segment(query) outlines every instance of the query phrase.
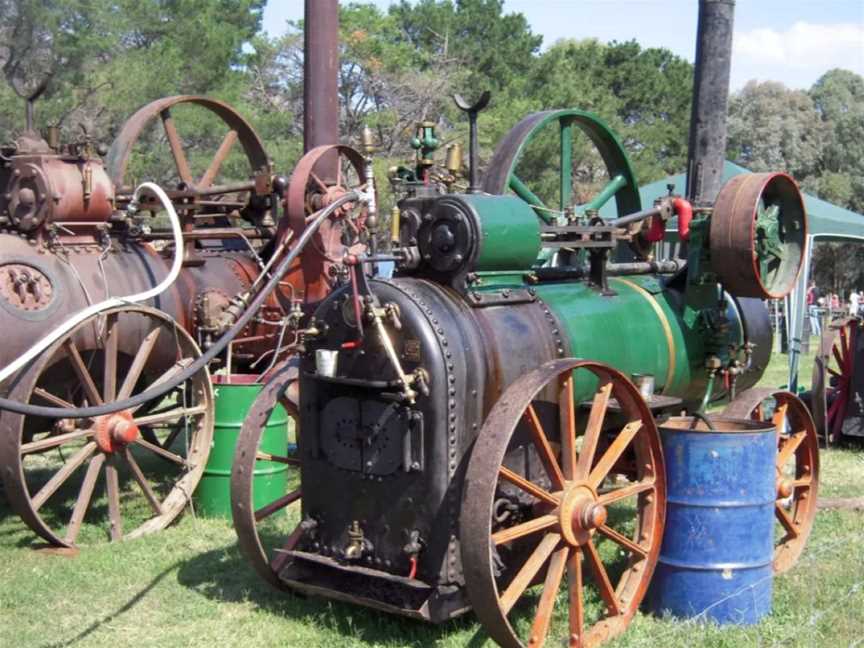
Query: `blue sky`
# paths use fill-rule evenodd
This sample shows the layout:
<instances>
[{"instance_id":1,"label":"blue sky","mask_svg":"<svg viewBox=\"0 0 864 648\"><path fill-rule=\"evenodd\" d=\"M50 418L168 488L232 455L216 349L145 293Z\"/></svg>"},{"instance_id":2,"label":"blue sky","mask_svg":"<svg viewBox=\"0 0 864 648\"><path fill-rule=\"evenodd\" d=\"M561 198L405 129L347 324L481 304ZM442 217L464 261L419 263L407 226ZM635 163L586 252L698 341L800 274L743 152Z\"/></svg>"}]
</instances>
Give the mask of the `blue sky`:
<instances>
[{"instance_id":1,"label":"blue sky","mask_svg":"<svg viewBox=\"0 0 864 648\"><path fill-rule=\"evenodd\" d=\"M737 89L750 79L781 81L790 87L807 88L826 71L835 67L842 67L864 75L864 0L738 0L736 7L732 70L732 86ZM524 13L534 32L543 35L545 48L561 38L578 38L595 37L602 41L635 39L644 46L663 46L692 61L694 56L698 0L505 0L505 11ZM286 21L302 18L304 0L270 0L264 14L264 29L272 35L284 33ZM391 4L391 0L373 0L384 9Z\"/></svg>"}]
</instances>

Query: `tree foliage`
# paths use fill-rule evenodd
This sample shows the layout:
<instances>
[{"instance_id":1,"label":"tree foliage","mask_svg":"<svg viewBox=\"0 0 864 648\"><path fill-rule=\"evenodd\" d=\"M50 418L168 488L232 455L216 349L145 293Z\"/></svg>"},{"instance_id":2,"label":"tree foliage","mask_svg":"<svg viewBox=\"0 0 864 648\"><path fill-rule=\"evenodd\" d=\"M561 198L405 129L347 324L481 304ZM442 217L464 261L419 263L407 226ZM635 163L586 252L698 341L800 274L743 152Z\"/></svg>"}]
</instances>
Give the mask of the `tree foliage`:
<instances>
[{"instance_id":1,"label":"tree foliage","mask_svg":"<svg viewBox=\"0 0 864 648\"><path fill-rule=\"evenodd\" d=\"M507 11L503 0L402 0L384 11L371 2L342 2L340 45L341 127L344 141L354 142L367 123L376 133L383 165L404 161L413 154L408 144L418 121L435 121L442 141L467 140L467 124L450 97L457 91L472 99L485 89L493 90L493 102L481 118L481 162L487 162L496 143L524 114L543 109L573 107L595 112L615 130L632 159L639 181L646 182L683 170L686 160L693 65L664 48L644 48L636 42L560 41L541 51L542 41L520 13ZM0 0L0 66L6 83L0 85L0 139L8 140L23 128L23 99L42 87L46 90L36 105L39 125L60 124L66 139L80 137L82 126L90 137L109 143L122 124L139 106L158 97L182 93L205 94L231 102L256 126L279 172L289 173L302 150L302 21L289 25L286 34L274 38L260 32L262 0ZM729 157L753 170L789 170L807 190L840 205L864 212L864 78L846 70L831 70L808 91L790 90L774 82L750 83L730 98ZM193 161L224 134L212 119L190 115L182 127ZM602 163L587 140L573 150L573 175L590 183L603 183ZM158 131L146 135L137 172L160 177L159 166L171 162ZM559 171L553 165L555 138L540 139L540 148L525 159L548 179L550 196ZM230 162L242 173L242 161Z\"/></svg>"},{"instance_id":2,"label":"tree foliage","mask_svg":"<svg viewBox=\"0 0 864 648\"><path fill-rule=\"evenodd\" d=\"M479 84L494 91L501 91L516 79L523 78L531 72L532 62L542 43L542 37L532 33L525 17L519 13L504 14L502 0L428 0L413 3L404 0L390 9L390 16L396 20L403 38L410 44L415 55L409 62L421 69L440 58L457 60L463 64L465 73L461 81L467 87L475 87Z\"/></svg>"},{"instance_id":3,"label":"tree foliage","mask_svg":"<svg viewBox=\"0 0 864 648\"><path fill-rule=\"evenodd\" d=\"M249 42L260 29L261 12L266 0L69 0L0 0L0 64L7 82L0 90L0 138L7 140L23 127L23 99L43 84L48 88L36 107L41 125L60 124L68 137L79 136L82 125L94 139L110 139L126 118L144 103L166 95L193 93L218 95L235 86L244 59L243 44Z\"/></svg>"},{"instance_id":4,"label":"tree foliage","mask_svg":"<svg viewBox=\"0 0 864 648\"><path fill-rule=\"evenodd\" d=\"M776 82L760 82L750 81L741 91L734 93L730 99L728 130L728 148L734 160L753 171L781 170L786 171L799 178L807 177L817 171L821 162L823 150L823 140L819 117L812 99L805 91L791 90Z\"/></svg>"}]
</instances>

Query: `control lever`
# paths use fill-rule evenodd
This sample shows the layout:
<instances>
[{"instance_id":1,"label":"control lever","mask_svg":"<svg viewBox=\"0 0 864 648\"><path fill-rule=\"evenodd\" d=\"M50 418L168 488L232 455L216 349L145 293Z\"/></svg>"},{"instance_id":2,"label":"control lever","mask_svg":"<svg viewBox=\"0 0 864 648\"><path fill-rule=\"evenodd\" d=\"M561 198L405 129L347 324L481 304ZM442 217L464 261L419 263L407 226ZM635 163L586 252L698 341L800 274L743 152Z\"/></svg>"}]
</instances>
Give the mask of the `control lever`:
<instances>
[{"instance_id":1,"label":"control lever","mask_svg":"<svg viewBox=\"0 0 864 648\"><path fill-rule=\"evenodd\" d=\"M477 121L479 112L486 108L491 97L491 93L488 90L483 92L477 102L472 105L467 102L461 95L457 94L453 96L454 101L459 109L467 113L470 127L469 144L469 182L468 193L473 194L480 193L478 176L479 168L479 150Z\"/></svg>"}]
</instances>

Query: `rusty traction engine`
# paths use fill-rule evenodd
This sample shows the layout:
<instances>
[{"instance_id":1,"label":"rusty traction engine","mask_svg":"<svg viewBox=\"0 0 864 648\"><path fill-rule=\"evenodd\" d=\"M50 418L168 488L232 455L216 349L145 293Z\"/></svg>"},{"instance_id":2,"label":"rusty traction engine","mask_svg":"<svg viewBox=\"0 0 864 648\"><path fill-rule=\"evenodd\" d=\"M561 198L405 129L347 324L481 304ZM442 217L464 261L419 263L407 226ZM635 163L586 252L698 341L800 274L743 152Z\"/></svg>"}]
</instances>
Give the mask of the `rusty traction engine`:
<instances>
[{"instance_id":1,"label":"rusty traction engine","mask_svg":"<svg viewBox=\"0 0 864 648\"><path fill-rule=\"evenodd\" d=\"M636 180L621 144L601 119L576 109L529 114L501 141L479 185L473 155L468 190L454 194L434 178L425 148L416 169L395 172L403 195L393 213L393 249L387 254L349 256L350 280L336 288L315 310L296 359L279 366L249 414L239 441L232 480L232 505L241 547L260 575L277 587L348 601L411 617L440 623L473 608L492 638L504 646L538 645L559 633L570 646L593 645L624 630L642 600L658 558L663 531L666 487L656 418L731 396L737 416L774 417L778 430L776 571L789 569L803 549L815 512L818 460L813 421L792 394L753 390L770 357L771 335L765 300L784 296L793 286L804 252L806 221L801 196L793 179L780 173L743 174L724 185L714 205L695 208L674 193L652 205L641 206ZM278 402L286 406L298 423L302 513L298 523L272 547L264 542L278 530L275 513L300 498L300 488L266 504L254 499L253 472L281 459L259 446L265 421ZM574 134L587 136L605 165L607 183L582 196L574 195L570 161ZM542 174L533 178L520 170L520 159L550 159L527 152L550 129L562 170L556 190L541 197ZM679 239L688 243L683 257L655 258L668 223L676 221ZM396 259L395 279L373 278L369 268L385 259ZM613 203L618 214L604 220L597 211ZM566 573L570 596L556 596ZM431 133L421 124L418 141Z\"/></svg>"},{"instance_id":2,"label":"rusty traction engine","mask_svg":"<svg viewBox=\"0 0 864 648\"><path fill-rule=\"evenodd\" d=\"M166 384L210 349L241 317L276 263L285 257L304 230L308 214L330 203L346 190L333 181L319 188L312 179L316 159L333 155L347 174L337 180L348 183L362 174L363 157L347 147L318 147L301 160L290 182L275 174L261 142L252 127L227 104L203 97L177 96L151 102L128 120L108 152L88 141L61 146L57 130L49 129L45 140L31 129L0 151L0 324L3 334L0 367L4 367L65 320L95 303L148 290L166 280L175 255L182 255L182 269L170 288L143 304L122 304L79 323L3 384L3 396L25 404L73 409L109 405ZM108 498L107 524L112 540L162 529L184 509L204 469L213 435L213 409L210 370L264 374L285 354L280 346L289 322L296 324L328 292L339 271L344 250L343 221L323 224L315 244L299 257L223 353L169 391L132 408L96 416L44 417L6 410L0 417L0 465L5 493L12 507L34 531L54 546L75 545L91 503L97 482L104 472ZM135 205L129 168L149 127L160 124L176 168L166 192L182 224L182 250L174 249L170 228L157 227L148 214L162 209L153 195L145 192ZM194 178L171 110L193 106L219 117L226 134L202 175ZM222 168L236 144L242 149L243 180L226 180ZM121 511L119 474L137 483L141 505L125 496ZM70 476L83 474L79 489L72 491Z\"/></svg>"}]
</instances>

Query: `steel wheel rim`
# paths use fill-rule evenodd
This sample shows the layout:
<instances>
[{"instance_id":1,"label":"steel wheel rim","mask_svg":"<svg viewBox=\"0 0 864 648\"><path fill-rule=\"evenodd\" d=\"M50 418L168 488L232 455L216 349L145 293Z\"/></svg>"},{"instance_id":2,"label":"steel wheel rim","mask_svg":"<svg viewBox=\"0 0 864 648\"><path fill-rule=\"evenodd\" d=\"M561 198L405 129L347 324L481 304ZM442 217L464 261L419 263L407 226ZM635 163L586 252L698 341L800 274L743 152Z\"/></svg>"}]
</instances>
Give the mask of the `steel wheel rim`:
<instances>
[{"instance_id":1,"label":"steel wheel rim","mask_svg":"<svg viewBox=\"0 0 864 648\"><path fill-rule=\"evenodd\" d=\"M568 578L568 642L570 646L593 646L624 631L644 596L659 555L665 512L665 474L659 437L653 419L635 387L624 375L603 364L569 359L549 362L515 382L493 407L478 437L468 465L461 518L461 544L466 585L473 608L491 637L504 647L541 646L545 641L559 588L566 570ZM544 463L551 490L540 489L531 494L537 502L546 502L550 496L560 504L541 505L537 518L493 531L492 517L501 480L515 485L518 480L501 465L513 434L522 416L537 420L531 413L535 399L554 380L559 408L565 421L563 429L574 431L572 444L560 443L563 460L559 462L559 477L554 477L554 450L550 458L532 423L531 442L539 456L546 456ZM597 432L583 438L583 446L577 454L575 430L567 421L576 407L567 407L574 379L566 380L577 370L594 374L602 383L594 398L587 427ZM524 536L540 540L506 585L496 578L492 545L502 547L513 534L521 533L533 524L544 525ZM527 642L523 643L508 618L532 582L548 563L543 591ZM624 407L628 422L602 455L596 449L611 393ZM635 449L637 476L627 487L598 490L600 484L630 446ZM638 500L632 539L608 525L603 511L634 497ZM584 627L584 573L593 574L606 612L591 627ZM596 545L600 536L626 551L627 564L614 585ZM562 479L565 487L557 493L555 479ZM582 449L593 448L581 462ZM531 493L525 485L514 488Z\"/></svg>"},{"instance_id":2,"label":"steel wheel rim","mask_svg":"<svg viewBox=\"0 0 864 648\"><path fill-rule=\"evenodd\" d=\"M775 468L777 479L777 500L775 504L775 517L780 528L784 533L775 543L773 566L775 573L780 574L790 570L801 556L813 526L817 510L819 475L819 458L818 437L815 424L805 404L791 392L769 389L752 389L744 392L724 410L724 416L747 418L767 422L768 411L763 404L773 398L775 405L771 418L778 431L778 452Z\"/></svg>"},{"instance_id":3,"label":"steel wheel rim","mask_svg":"<svg viewBox=\"0 0 864 648\"><path fill-rule=\"evenodd\" d=\"M33 531L52 545L70 547L75 545L88 512L92 515L95 489L103 478L108 502L107 521L110 540L131 539L164 529L183 511L203 474L213 435L213 398L208 369L204 368L185 384L187 398L179 406L171 405L159 412L141 416L137 408L92 419L77 419L76 429L65 438L54 429L35 441L24 437L26 417L4 411L0 417L3 438L0 447L4 484L10 505ZM106 326L103 351L103 375L95 378L89 374L93 367L85 367L103 403L134 395L140 378L146 371L150 355L167 327L183 355L160 378L170 377L200 355L200 350L190 336L165 314L147 307L119 307L103 313ZM109 353L104 351L120 341L121 314L142 316L154 326L135 355L140 361L138 368L134 361L125 376L118 375L117 350L114 346L113 378L106 381ZM58 354L70 353L83 329L94 326L94 320L83 322L43 354L27 373L13 384L10 395L25 402L36 396L33 392L43 371ZM146 441L139 428L174 421L182 428L185 456ZM81 473L82 478L70 511L63 512L64 525L54 524L39 512L54 497L68 491L68 480ZM37 491L34 461L43 453L55 451L59 454L63 465ZM164 483L155 481L158 470L148 464L151 454L176 466L178 476L166 491ZM124 512L130 502L139 505L146 503L152 514L131 530L124 529ZM40 396L41 400L66 408L76 404ZM182 434L173 430L165 434L165 447L172 434L176 443ZM82 442L67 461L64 450L69 453L75 442ZM122 490L120 470L125 472L124 484L130 487Z\"/></svg>"},{"instance_id":4,"label":"steel wheel rim","mask_svg":"<svg viewBox=\"0 0 864 648\"><path fill-rule=\"evenodd\" d=\"M270 163L260 139L251 125L230 106L223 102L206 97L190 95L179 95L156 100L143 106L126 121L114 141L106 157L110 177L118 189L124 186L125 174L131 150L146 125L161 114L180 104L193 104L198 105L216 114L237 134L239 142L243 147L253 171L269 168Z\"/></svg>"},{"instance_id":5,"label":"steel wheel rim","mask_svg":"<svg viewBox=\"0 0 864 648\"><path fill-rule=\"evenodd\" d=\"M735 176L723 185L715 201L710 226L710 249L715 269L724 287L735 295L765 299L782 298L791 291L802 268L806 252L807 228L805 208L799 188L791 177L782 173L754 173Z\"/></svg>"},{"instance_id":6,"label":"steel wheel rim","mask_svg":"<svg viewBox=\"0 0 864 648\"><path fill-rule=\"evenodd\" d=\"M272 412L278 404L282 404L289 416L294 419L299 443L299 414L295 399L288 392L297 382L299 376L297 358L290 358L277 367L250 409L241 429L232 466L231 483L231 496L232 516L240 549L253 568L264 580L277 589L286 590L287 586L279 579L278 574L287 562L287 555L283 551L291 549L299 539L299 525L288 537L280 549L272 553L265 545L259 533L259 522L273 515L300 500L301 494L300 488L289 490L285 495L256 510L254 504L254 483L256 462L260 459L258 450L264 428ZM299 461L292 459L285 462L296 466Z\"/></svg>"}]
</instances>

